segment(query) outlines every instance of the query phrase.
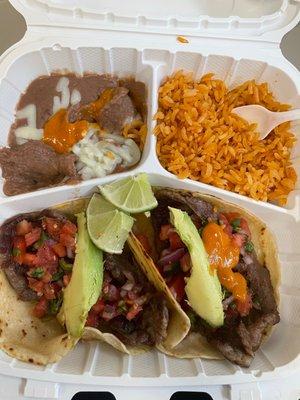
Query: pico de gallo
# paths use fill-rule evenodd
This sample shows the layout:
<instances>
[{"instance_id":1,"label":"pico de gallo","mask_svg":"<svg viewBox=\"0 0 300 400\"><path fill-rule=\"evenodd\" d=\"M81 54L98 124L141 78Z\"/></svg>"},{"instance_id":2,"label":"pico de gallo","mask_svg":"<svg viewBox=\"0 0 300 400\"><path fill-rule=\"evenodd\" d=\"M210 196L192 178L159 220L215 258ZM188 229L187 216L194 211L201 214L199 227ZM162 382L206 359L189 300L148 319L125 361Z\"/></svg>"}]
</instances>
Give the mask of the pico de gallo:
<instances>
[{"instance_id":1,"label":"pico de gallo","mask_svg":"<svg viewBox=\"0 0 300 400\"><path fill-rule=\"evenodd\" d=\"M45 317L47 315L56 315L60 308L62 301L62 289L67 286L70 280L75 254L76 237L77 229L75 224L63 217L49 217L45 216L36 220L24 219L16 224L12 241L12 248L11 252L12 260L24 269L24 274L26 278L28 286L36 295L37 302L33 309L33 315L39 318Z\"/></svg>"},{"instance_id":2,"label":"pico de gallo","mask_svg":"<svg viewBox=\"0 0 300 400\"><path fill-rule=\"evenodd\" d=\"M223 301L223 306L225 314L229 315L236 312L242 316L248 315L252 305L251 294L247 286L247 282L243 275L234 271L242 254L247 262L247 255L253 251L253 244L251 241L251 233L247 221L238 214L239 213L218 213L218 221L206 221L206 224L198 224L197 228L202 239L209 258L211 271L216 270L223 289L224 298ZM160 227L159 238L163 248L157 263L157 267L164 278L173 295L183 308L187 309L185 290L185 280L190 276L191 270L191 261L188 250L171 224L165 224Z\"/></svg>"},{"instance_id":3,"label":"pico de gallo","mask_svg":"<svg viewBox=\"0 0 300 400\"><path fill-rule=\"evenodd\" d=\"M88 315L86 326L94 327L104 332L109 332L114 334L125 343L134 345L139 344L145 344L150 345L157 344L163 340L167 334L167 328L169 316L165 298L162 293L158 293L148 280L127 249L122 255L106 254L105 256L104 269L105 267L102 292L97 302L91 309Z\"/></svg>"}]
</instances>

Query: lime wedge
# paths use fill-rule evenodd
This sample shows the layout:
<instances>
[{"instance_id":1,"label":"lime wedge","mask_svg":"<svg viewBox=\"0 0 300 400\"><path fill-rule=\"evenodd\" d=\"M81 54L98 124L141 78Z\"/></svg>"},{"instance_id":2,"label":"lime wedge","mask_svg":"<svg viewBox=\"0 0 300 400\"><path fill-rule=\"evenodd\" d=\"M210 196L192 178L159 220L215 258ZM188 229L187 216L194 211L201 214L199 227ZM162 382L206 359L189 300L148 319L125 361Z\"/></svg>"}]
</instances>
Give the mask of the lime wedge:
<instances>
[{"instance_id":1,"label":"lime wedge","mask_svg":"<svg viewBox=\"0 0 300 400\"><path fill-rule=\"evenodd\" d=\"M110 202L123 211L131 214L145 212L154 208L157 206L157 201L153 193L146 173L141 173L135 176L131 176L99 187L101 194Z\"/></svg>"},{"instance_id":2,"label":"lime wedge","mask_svg":"<svg viewBox=\"0 0 300 400\"><path fill-rule=\"evenodd\" d=\"M89 203L87 210L87 226L90 237L93 242L97 247L106 252L111 253L121 254L125 243L134 223L134 219L118 209L98 194L94 194Z\"/></svg>"}]
</instances>

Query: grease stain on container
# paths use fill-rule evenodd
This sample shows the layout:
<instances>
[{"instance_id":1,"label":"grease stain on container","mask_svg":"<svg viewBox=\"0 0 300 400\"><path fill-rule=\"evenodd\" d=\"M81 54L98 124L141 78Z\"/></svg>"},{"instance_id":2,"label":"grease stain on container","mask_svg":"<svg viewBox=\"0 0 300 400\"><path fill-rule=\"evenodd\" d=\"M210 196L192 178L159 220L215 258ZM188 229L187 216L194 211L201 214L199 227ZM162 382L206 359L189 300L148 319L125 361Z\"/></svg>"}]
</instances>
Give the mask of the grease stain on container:
<instances>
[{"instance_id":1,"label":"grease stain on container","mask_svg":"<svg viewBox=\"0 0 300 400\"><path fill-rule=\"evenodd\" d=\"M185 43L183 44L188 43L189 43L189 41L186 37L182 36L177 36L177 41L180 43Z\"/></svg>"}]
</instances>

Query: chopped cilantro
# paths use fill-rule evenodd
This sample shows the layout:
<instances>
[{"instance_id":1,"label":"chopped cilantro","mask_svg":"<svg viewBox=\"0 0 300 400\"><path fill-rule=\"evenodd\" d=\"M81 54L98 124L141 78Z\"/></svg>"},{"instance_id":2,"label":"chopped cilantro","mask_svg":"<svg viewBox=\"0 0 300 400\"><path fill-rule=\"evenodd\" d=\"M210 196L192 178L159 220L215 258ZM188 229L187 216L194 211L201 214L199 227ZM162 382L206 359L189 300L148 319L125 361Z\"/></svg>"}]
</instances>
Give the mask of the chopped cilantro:
<instances>
[{"instance_id":1,"label":"chopped cilantro","mask_svg":"<svg viewBox=\"0 0 300 400\"><path fill-rule=\"evenodd\" d=\"M57 299L50 300L49 305L49 313L52 315L56 315L58 312L61 306L62 302L62 297L61 297Z\"/></svg>"},{"instance_id":2,"label":"chopped cilantro","mask_svg":"<svg viewBox=\"0 0 300 400\"><path fill-rule=\"evenodd\" d=\"M121 313L122 312L126 313L128 310L127 311L127 306L125 302L126 301L120 300L122 301L119 301L118 305L118 309Z\"/></svg>"},{"instance_id":3,"label":"chopped cilantro","mask_svg":"<svg viewBox=\"0 0 300 400\"><path fill-rule=\"evenodd\" d=\"M20 249L16 248L13 248L12 253L13 257L17 257L21 255L21 253Z\"/></svg>"},{"instance_id":4,"label":"chopped cilantro","mask_svg":"<svg viewBox=\"0 0 300 400\"><path fill-rule=\"evenodd\" d=\"M223 300L231 295L231 294L226 288L222 287L222 300Z\"/></svg>"},{"instance_id":5,"label":"chopped cilantro","mask_svg":"<svg viewBox=\"0 0 300 400\"><path fill-rule=\"evenodd\" d=\"M68 263L63 259L62 258L59 262L59 264L62 269L62 270L67 271L72 271L73 265L73 264Z\"/></svg>"},{"instance_id":6,"label":"chopped cilantro","mask_svg":"<svg viewBox=\"0 0 300 400\"><path fill-rule=\"evenodd\" d=\"M231 225L234 231L237 232L240 230L241 219L240 218L236 218L231 221Z\"/></svg>"},{"instance_id":7,"label":"chopped cilantro","mask_svg":"<svg viewBox=\"0 0 300 400\"><path fill-rule=\"evenodd\" d=\"M36 268L34 271L31 272L30 276L34 278L38 278L38 279L42 277L44 274L44 269L41 267Z\"/></svg>"},{"instance_id":8,"label":"chopped cilantro","mask_svg":"<svg viewBox=\"0 0 300 400\"><path fill-rule=\"evenodd\" d=\"M190 320L191 326L191 328L195 327L196 322L197 318L196 314L192 311L188 311L187 314Z\"/></svg>"},{"instance_id":9,"label":"chopped cilantro","mask_svg":"<svg viewBox=\"0 0 300 400\"><path fill-rule=\"evenodd\" d=\"M252 242L251 241L247 241L247 243L245 245L245 250L249 253L253 252L254 248L254 246Z\"/></svg>"},{"instance_id":10,"label":"chopped cilantro","mask_svg":"<svg viewBox=\"0 0 300 400\"><path fill-rule=\"evenodd\" d=\"M255 308L260 308L261 306L260 305L260 301L256 298L254 298L253 300L253 304L257 307Z\"/></svg>"},{"instance_id":11,"label":"chopped cilantro","mask_svg":"<svg viewBox=\"0 0 300 400\"><path fill-rule=\"evenodd\" d=\"M36 243L34 243L33 247L36 249L40 248L44 243L45 241L49 239L49 238L45 232L43 230L39 239Z\"/></svg>"},{"instance_id":12,"label":"chopped cilantro","mask_svg":"<svg viewBox=\"0 0 300 400\"><path fill-rule=\"evenodd\" d=\"M62 270L59 271L53 274L52 279L50 279L54 282L58 281L59 280L63 277L64 273Z\"/></svg>"}]
</instances>

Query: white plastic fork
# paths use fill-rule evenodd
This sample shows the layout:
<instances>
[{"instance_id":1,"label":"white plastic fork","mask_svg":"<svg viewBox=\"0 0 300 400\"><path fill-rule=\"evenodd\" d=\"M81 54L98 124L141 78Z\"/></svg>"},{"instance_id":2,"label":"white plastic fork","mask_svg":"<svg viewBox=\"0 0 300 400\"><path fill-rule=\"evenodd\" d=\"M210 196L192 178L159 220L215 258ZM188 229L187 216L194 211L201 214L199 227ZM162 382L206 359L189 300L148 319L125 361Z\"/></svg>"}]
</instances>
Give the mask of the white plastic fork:
<instances>
[{"instance_id":1,"label":"white plastic fork","mask_svg":"<svg viewBox=\"0 0 300 400\"><path fill-rule=\"evenodd\" d=\"M282 123L289 121L300 120L300 109L293 110L284 112L271 112L266 108L262 106L258 105L249 105L245 106L237 107L231 111L251 123L257 123L257 131L259 132L261 140L266 138L268 135L274 128Z\"/></svg>"}]
</instances>

